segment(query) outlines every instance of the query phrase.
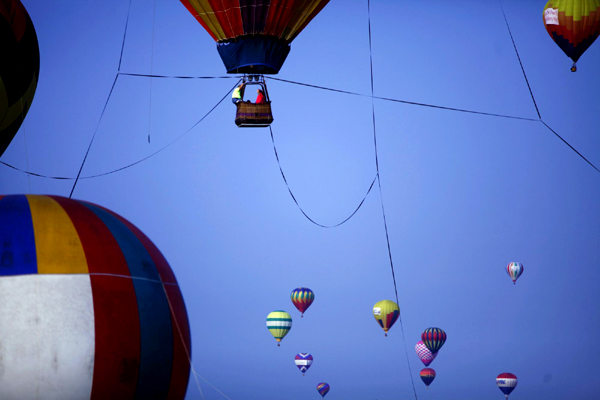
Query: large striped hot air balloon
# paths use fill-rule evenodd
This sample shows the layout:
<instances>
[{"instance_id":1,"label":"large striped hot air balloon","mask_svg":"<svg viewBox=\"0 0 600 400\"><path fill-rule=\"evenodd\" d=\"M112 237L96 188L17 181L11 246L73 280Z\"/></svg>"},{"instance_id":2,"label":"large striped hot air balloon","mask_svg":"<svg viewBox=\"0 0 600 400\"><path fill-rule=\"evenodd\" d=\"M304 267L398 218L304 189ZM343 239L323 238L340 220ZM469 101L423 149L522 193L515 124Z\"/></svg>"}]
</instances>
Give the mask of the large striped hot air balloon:
<instances>
[{"instance_id":1,"label":"large striped hot air balloon","mask_svg":"<svg viewBox=\"0 0 600 400\"><path fill-rule=\"evenodd\" d=\"M326 383L320 383L317 385L317 389L320 395L324 398L327 393L328 393L330 389L330 385Z\"/></svg>"},{"instance_id":2,"label":"large striped hot air balloon","mask_svg":"<svg viewBox=\"0 0 600 400\"><path fill-rule=\"evenodd\" d=\"M18 131L32 103L37 85L40 65L40 57L37 36L32 22L27 12L19 0L0 0L0 157L2 155Z\"/></svg>"},{"instance_id":3,"label":"large striped hot air balloon","mask_svg":"<svg viewBox=\"0 0 600 400\"><path fill-rule=\"evenodd\" d=\"M444 344L447 338L446 334L442 329L433 327L427 329L422 333L421 337L423 342L428 349L433 353L437 353Z\"/></svg>"},{"instance_id":4,"label":"large striped hot air balloon","mask_svg":"<svg viewBox=\"0 0 600 400\"><path fill-rule=\"evenodd\" d=\"M427 348L423 342L424 341L419 341L415 346L415 350L419 358L423 363L426 367L430 365L436 357L438 353L433 353Z\"/></svg>"},{"instance_id":5,"label":"large striped hot air balloon","mask_svg":"<svg viewBox=\"0 0 600 400\"><path fill-rule=\"evenodd\" d=\"M420 371L420 377L424 383L427 387L428 388L431 383L432 383L436 376L436 373L433 369L429 368L425 368Z\"/></svg>"},{"instance_id":6,"label":"large striped hot air balloon","mask_svg":"<svg viewBox=\"0 0 600 400\"><path fill-rule=\"evenodd\" d=\"M290 50L290 43L325 6L330 0L180 0L217 43L217 48L228 73L267 74L277 74L284 62Z\"/></svg>"},{"instance_id":7,"label":"large striped hot air balloon","mask_svg":"<svg viewBox=\"0 0 600 400\"><path fill-rule=\"evenodd\" d=\"M544 8L544 24L548 32L554 41L573 62L571 71L576 72L576 63L583 53L587 50L600 34L600 0L549 0Z\"/></svg>"},{"instance_id":8,"label":"large striped hot air balloon","mask_svg":"<svg viewBox=\"0 0 600 400\"><path fill-rule=\"evenodd\" d=\"M507 265L506 270L513 282L513 284L516 284L516 280L520 277L524 270L524 268L522 264L517 262L512 262Z\"/></svg>"},{"instance_id":9,"label":"large striped hot air balloon","mask_svg":"<svg viewBox=\"0 0 600 400\"><path fill-rule=\"evenodd\" d=\"M303 317L303 313L308 309L313 302L315 297L313 290L306 288L303 287L295 289L291 292L291 299L296 308L301 312L301 317Z\"/></svg>"},{"instance_id":10,"label":"large striped hot air balloon","mask_svg":"<svg viewBox=\"0 0 600 400\"><path fill-rule=\"evenodd\" d=\"M399 317L400 310L398 306L395 302L388 300L384 300L376 303L373 308L373 314L376 320L385 332L385 336L387 336L387 333Z\"/></svg>"},{"instance_id":11,"label":"large striped hot air balloon","mask_svg":"<svg viewBox=\"0 0 600 400\"><path fill-rule=\"evenodd\" d=\"M267 320L266 324L271 334L273 335L277 342L277 346L280 346L281 341L287 334L291 328L292 324L292 319L290 315L286 312L281 310L277 310L272 312L267 316Z\"/></svg>"},{"instance_id":12,"label":"large striped hot air balloon","mask_svg":"<svg viewBox=\"0 0 600 400\"><path fill-rule=\"evenodd\" d=\"M190 331L184 302L175 277L163 255L141 231L119 215L97 205L56 196L24 195L0 196L0 361L0 399L184 399L187 388L190 368L188 356L191 352Z\"/></svg>"},{"instance_id":13,"label":"large striped hot air balloon","mask_svg":"<svg viewBox=\"0 0 600 400\"><path fill-rule=\"evenodd\" d=\"M503 373L497 376L496 381L497 385L501 391L505 394L505 398L508 399L509 394L514 390L518 382L517 378L514 374L510 373Z\"/></svg>"}]
</instances>

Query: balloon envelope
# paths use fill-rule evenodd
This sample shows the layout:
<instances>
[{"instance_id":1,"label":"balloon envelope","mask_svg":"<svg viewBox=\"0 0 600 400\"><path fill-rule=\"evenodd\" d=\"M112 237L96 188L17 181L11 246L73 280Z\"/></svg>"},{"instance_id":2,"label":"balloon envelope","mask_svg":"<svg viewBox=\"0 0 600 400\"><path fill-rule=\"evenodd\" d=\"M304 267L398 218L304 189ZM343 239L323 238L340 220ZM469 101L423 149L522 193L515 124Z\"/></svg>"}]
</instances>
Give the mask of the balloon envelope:
<instances>
[{"instance_id":1,"label":"balloon envelope","mask_svg":"<svg viewBox=\"0 0 600 400\"><path fill-rule=\"evenodd\" d=\"M433 353L427 348L423 342L424 341L418 341L415 347L415 350L419 358L427 368L437 356L437 353Z\"/></svg>"},{"instance_id":2,"label":"balloon envelope","mask_svg":"<svg viewBox=\"0 0 600 400\"><path fill-rule=\"evenodd\" d=\"M32 103L37 85L40 65L40 57L37 36L32 22L27 12L19 0L0 0L0 122L0 157L2 155L18 131Z\"/></svg>"},{"instance_id":3,"label":"balloon envelope","mask_svg":"<svg viewBox=\"0 0 600 400\"><path fill-rule=\"evenodd\" d=\"M436 376L436 374L434 370L430 368L425 368L420 371L420 377L424 383L427 387L432 383Z\"/></svg>"},{"instance_id":4,"label":"balloon envelope","mask_svg":"<svg viewBox=\"0 0 600 400\"><path fill-rule=\"evenodd\" d=\"M284 62L290 50L290 43L325 6L330 0L180 0L183 4L217 43L217 48L228 73L269 74L277 74Z\"/></svg>"},{"instance_id":5,"label":"balloon envelope","mask_svg":"<svg viewBox=\"0 0 600 400\"><path fill-rule=\"evenodd\" d=\"M291 299L296 308L300 311L302 315L310 306L314 300L314 292L307 288L304 287L295 289L291 292Z\"/></svg>"},{"instance_id":6,"label":"balloon envelope","mask_svg":"<svg viewBox=\"0 0 600 400\"><path fill-rule=\"evenodd\" d=\"M191 352L190 331L184 302L175 277L163 255L146 236L127 220L104 208L90 203L56 196L12 195L0 197L0 241L3 245L0 264L0 357L3 371L0 375L0 399L132 399L136 398L183 399L186 393L190 369L188 356Z\"/></svg>"},{"instance_id":7,"label":"balloon envelope","mask_svg":"<svg viewBox=\"0 0 600 400\"><path fill-rule=\"evenodd\" d=\"M312 364L313 360L313 356L311 354L307 353L298 353L295 357L295 363L296 365L303 374L309 369Z\"/></svg>"},{"instance_id":8,"label":"balloon envelope","mask_svg":"<svg viewBox=\"0 0 600 400\"><path fill-rule=\"evenodd\" d=\"M278 343L285 337L291 328L292 324L292 320L290 315L286 312L281 310L277 310L272 312L268 315L266 323L268 328L270 332L274 337Z\"/></svg>"},{"instance_id":9,"label":"balloon envelope","mask_svg":"<svg viewBox=\"0 0 600 400\"><path fill-rule=\"evenodd\" d=\"M446 340L446 333L442 329L438 328L428 328L422 333L421 337L423 342L428 349L433 353L437 353L441 347L442 347Z\"/></svg>"},{"instance_id":10,"label":"balloon envelope","mask_svg":"<svg viewBox=\"0 0 600 400\"><path fill-rule=\"evenodd\" d=\"M543 16L545 28L554 41L573 62L577 62L580 57L591 45L596 39L600 33L600 0L549 0L544 8Z\"/></svg>"},{"instance_id":11,"label":"balloon envelope","mask_svg":"<svg viewBox=\"0 0 600 400\"><path fill-rule=\"evenodd\" d=\"M400 311L398 306L395 302L388 300L383 300L375 304L373 308L373 314L375 318L378 323L382 328L386 334L386 337L388 331L393 325L399 317L399 313Z\"/></svg>"},{"instance_id":12,"label":"balloon envelope","mask_svg":"<svg viewBox=\"0 0 600 400\"><path fill-rule=\"evenodd\" d=\"M506 270L508 274L512 280L514 284L516 284L516 280L520 277L524 270L524 268L522 264L517 262L512 262L507 265Z\"/></svg>"},{"instance_id":13,"label":"balloon envelope","mask_svg":"<svg viewBox=\"0 0 600 400\"><path fill-rule=\"evenodd\" d=\"M497 376L496 381L498 387L506 396L508 399L508 396L514 389L517 385L517 378L514 374L510 373L502 373Z\"/></svg>"},{"instance_id":14,"label":"balloon envelope","mask_svg":"<svg viewBox=\"0 0 600 400\"><path fill-rule=\"evenodd\" d=\"M321 395L323 398L328 393L330 389L330 385L326 383L320 383L317 385L317 389L318 391Z\"/></svg>"}]
</instances>

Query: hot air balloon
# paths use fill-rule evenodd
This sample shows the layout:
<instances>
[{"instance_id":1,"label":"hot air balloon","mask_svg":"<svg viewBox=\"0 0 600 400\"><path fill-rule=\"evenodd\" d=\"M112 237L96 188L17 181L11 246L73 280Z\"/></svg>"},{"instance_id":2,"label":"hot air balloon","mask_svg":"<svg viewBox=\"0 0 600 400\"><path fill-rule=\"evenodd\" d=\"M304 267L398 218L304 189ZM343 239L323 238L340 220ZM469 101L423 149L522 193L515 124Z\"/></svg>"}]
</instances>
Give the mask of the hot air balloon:
<instances>
[{"instance_id":1,"label":"hot air balloon","mask_svg":"<svg viewBox=\"0 0 600 400\"><path fill-rule=\"evenodd\" d=\"M307 288L302 287L295 289L291 292L291 299L296 308L301 312L301 317L303 317L303 313L310 307L314 300L314 292Z\"/></svg>"},{"instance_id":2,"label":"hot air balloon","mask_svg":"<svg viewBox=\"0 0 600 400\"><path fill-rule=\"evenodd\" d=\"M267 127L273 122L271 106L263 74L277 74L282 66L290 50L290 43L325 6L329 0L231 0L224 1L212 0L181 0L182 3L205 29L217 43L217 49L228 73L241 73L250 75L249 80L244 77L244 84L259 85L266 97L266 103L259 104L242 101L236 103L236 125L240 127Z\"/></svg>"},{"instance_id":3,"label":"hot air balloon","mask_svg":"<svg viewBox=\"0 0 600 400\"><path fill-rule=\"evenodd\" d=\"M398 306L395 302L388 300L383 300L376 303L373 308L373 314L376 320L385 332L385 336L387 336L387 333L399 317L400 310Z\"/></svg>"},{"instance_id":4,"label":"hot air balloon","mask_svg":"<svg viewBox=\"0 0 600 400\"><path fill-rule=\"evenodd\" d=\"M306 371L309 369L312 364L313 360L313 356L311 354L307 353L298 353L295 357L295 363L302 373L303 377L304 376Z\"/></svg>"},{"instance_id":5,"label":"hot air balloon","mask_svg":"<svg viewBox=\"0 0 600 400\"><path fill-rule=\"evenodd\" d=\"M565 54L573 60L572 72L577 71L576 63L583 53L587 50L600 34L600 0L549 0L544 9L544 24L547 31L558 46L562 49Z\"/></svg>"},{"instance_id":6,"label":"hot air balloon","mask_svg":"<svg viewBox=\"0 0 600 400\"><path fill-rule=\"evenodd\" d=\"M253 75L264 74L277 74L284 62L290 50L290 43L325 6L329 0L232 0L225 1L210 0L181 0L182 3L217 43L217 48L228 73L241 73Z\"/></svg>"},{"instance_id":7,"label":"hot air balloon","mask_svg":"<svg viewBox=\"0 0 600 400\"><path fill-rule=\"evenodd\" d=\"M320 383L317 385L317 389L318 391L321 395L324 398L327 393L328 393L330 389L330 385L326 383Z\"/></svg>"},{"instance_id":8,"label":"hot air balloon","mask_svg":"<svg viewBox=\"0 0 600 400\"><path fill-rule=\"evenodd\" d=\"M272 312L268 315L266 324L271 334L273 335L277 342L277 346L279 347L281 341L287 334L291 328L292 324L292 320L290 315L286 312L281 310L277 310Z\"/></svg>"},{"instance_id":9,"label":"hot air balloon","mask_svg":"<svg viewBox=\"0 0 600 400\"><path fill-rule=\"evenodd\" d=\"M511 278L513 282L513 284L516 284L516 280L520 277L523 272L524 268L522 264L517 262L512 262L507 265L506 270L508 274Z\"/></svg>"},{"instance_id":10,"label":"hot air balloon","mask_svg":"<svg viewBox=\"0 0 600 400\"><path fill-rule=\"evenodd\" d=\"M189 325L184 302L173 272L159 250L139 229L117 214L91 203L55 196L25 195L0 196L0 327L2 371L0 375L0 399L184 399L189 379L191 346Z\"/></svg>"},{"instance_id":11,"label":"hot air balloon","mask_svg":"<svg viewBox=\"0 0 600 400\"><path fill-rule=\"evenodd\" d=\"M514 374L510 373L502 373L496 377L496 381L497 385L501 391L505 394L505 398L508 399L509 394L512 392L517 385L517 378Z\"/></svg>"},{"instance_id":12,"label":"hot air balloon","mask_svg":"<svg viewBox=\"0 0 600 400\"><path fill-rule=\"evenodd\" d=\"M427 348L423 342L424 341L418 341L415 347L415 350L419 358L427 368L437 356L437 353L433 353Z\"/></svg>"},{"instance_id":13,"label":"hot air balloon","mask_svg":"<svg viewBox=\"0 0 600 400\"><path fill-rule=\"evenodd\" d=\"M446 334L442 329L433 327L434 328L429 328L424 331L421 336L423 342L428 349L433 353L437 353L444 344L447 338Z\"/></svg>"},{"instance_id":14,"label":"hot air balloon","mask_svg":"<svg viewBox=\"0 0 600 400\"><path fill-rule=\"evenodd\" d=\"M31 105L37 85L40 65L40 60L37 36L32 22L26 10L19 0L0 0L0 136L0 157L2 155L18 131Z\"/></svg>"},{"instance_id":15,"label":"hot air balloon","mask_svg":"<svg viewBox=\"0 0 600 400\"><path fill-rule=\"evenodd\" d=\"M430 368L425 368L420 371L420 376L422 380L427 387L428 388L431 383L432 383L436 376L436 374L434 370Z\"/></svg>"}]
</instances>

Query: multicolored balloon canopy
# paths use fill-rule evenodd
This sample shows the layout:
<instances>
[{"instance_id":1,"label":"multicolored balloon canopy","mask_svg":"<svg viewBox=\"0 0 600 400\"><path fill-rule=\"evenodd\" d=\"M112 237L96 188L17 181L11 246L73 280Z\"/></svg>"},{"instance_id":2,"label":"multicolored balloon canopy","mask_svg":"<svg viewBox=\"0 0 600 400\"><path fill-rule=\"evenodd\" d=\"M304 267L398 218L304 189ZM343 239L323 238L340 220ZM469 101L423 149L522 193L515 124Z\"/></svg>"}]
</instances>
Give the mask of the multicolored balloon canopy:
<instances>
[{"instance_id":1,"label":"multicolored balloon canopy","mask_svg":"<svg viewBox=\"0 0 600 400\"><path fill-rule=\"evenodd\" d=\"M436 372L433 369L429 368L425 368L420 371L420 377L421 379L428 388L431 383L432 383L436 376Z\"/></svg>"},{"instance_id":2,"label":"multicolored balloon canopy","mask_svg":"<svg viewBox=\"0 0 600 400\"><path fill-rule=\"evenodd\" d=\"M509 394L514 390L518 382L517 378L514 374L510 373L502 373L497 376L496 381L497 385L501 391L505 394L505 398L508 399Z\"/></svg>"},{"instance_id":3,"label":"multicolored balloon canopy","mask_svg":"<svg viewBox=\"0 0 600 400\"><path fill-rule=\"evenodd\" d=\"M427 348L423 342L424 341L419 341L415 346L415 350L417 355L426 367L430 365L436 357L438 353L433 353Z\"/></svg>"},{"instance_id":4,"label":"multicolored balloon canopy","mask_svg":"<svg viewBox=\"0 0 600 400\"><path fill-rule=\"evenodd\" d=\"M296 308L301 312L301 317L303 317L303 313L308 309L313 302L315 297L313 290L306 288L303 287L295 289L291 292L291 299Z\"/></svg>"},{"instance_id":5,"label":"multicolored balloon canopy","mask_svg":"<svg viewBox=\"0 0 600 400\"><path fill-rule=\"evenodd\" d=\"M445 343L447 337L445 332L439 328L432 327L427 329L422 333L421 337L423 342L428 349L433 353L437 353Z\"/></svg>"},{"instance_id":6,"label":"multicolored balloon canopy","mask_svg":"<svg viewBox=\"0 0 600 400\"><path fill-rule=\"evenodd\" d=\"M320 383L317 385L317 389L320 395L324 398L327 393L328 393L330 389L330 385L326 383Z\"/></svg>"},{"instance_id":7,"label":"multicolored balloon canopy","mask_svg":"<svg viewBox=\"0 0 600 400\"><path fill-rule=\"evenodd\" d=\"M122 217L98 205L57 196L25 195L0 196L0 327L2 371L0 375L0 398L7 399L183 399L186 393L190 369L191 339L185 304L173 272L156 246L137 228Z\"/></svg>"},{"instance_id":8,"label":"multicolored balloon canopy","mask_svg":"<svg viewBox=\"0 0 600 400\"><path fill-rule=\"evenodd\" d=\"M287 334L291 328L292 324L292 319L290 315L286 312L281 310L277 310L270 313L267 317L266 323L269 330L272 335L273 335L277 342L277 346L280 346L281 341Z\"/></svg>"},{"instance_id":9,"label":"multicolored balloon canopy","mask_svg":"<svg viewBox=\"0 0 600 400\"><path fill-rule=\"evenodd\" d=\"M513 282L513 284L516 284L516 280L520 277L524 270L524 268L522 264L517 262L512 262L507 265L506 270Z\"/></svg>"},{"instance_id":10,"label":"multicolored balloon canopy","mask_svg":"<svg viewBox=\"0 0 600 400\"><path fill-rule=\"evenodd\" d=\"M294 39L325 6L330 0L180 0L183 4L217 43L217 48L228 73L267 74L277 74L282 66L290 50L290 44Z\"/></svg>"},{"instance_id":11,"label":"multicolored balloon canopy","mask_svg":"<svg viewBox=\"0 0 600 400\"><path fill-rule=\"evenodd\" d=\"M584 52L588 49L600 34L600 0L549 0L544 8L543 14L544 24L547 31L554 41L573 62L572 72L577 71L576 63Z\"/></svg>"},{"instance_id":12,"label":"multicolored balloon canopy","mask_svg":"<svg viewBox=\"0 0 600 400\"><path fill-rule=\"evenodd\" d=\"M19 0L0 0L0 157L2 155L18 131L31 105L37 86L40 64L40 56L36 32L28 13Z\"/></svg>"},{"instance_id":13,"label":"multicolored balloon canopy","mask_svg":"<svg viewBox=\"0 0 600 400\"><path fill-rule=\"evenodd\" d=\"M376 303L373 308L373 314L376 320L385 332L385 336L387 336L387 333L394 324L399 317L400 310L398 306L395 302L388 300L383 300Z\"/></svg>"},{"instance_id":14,"label":"multicolored balloon canopy","mask_svg":"<svg viewBox=\"0 0 600 400\"><path fill-rule=\"evenodd\" d=\"M295 357L295 363L296 365L302 373L303 377L304 376L306 371L309 369L312 364L313 360L313 356L311 354L307 353L298 353Z\"/></svg>"}]
</instances>

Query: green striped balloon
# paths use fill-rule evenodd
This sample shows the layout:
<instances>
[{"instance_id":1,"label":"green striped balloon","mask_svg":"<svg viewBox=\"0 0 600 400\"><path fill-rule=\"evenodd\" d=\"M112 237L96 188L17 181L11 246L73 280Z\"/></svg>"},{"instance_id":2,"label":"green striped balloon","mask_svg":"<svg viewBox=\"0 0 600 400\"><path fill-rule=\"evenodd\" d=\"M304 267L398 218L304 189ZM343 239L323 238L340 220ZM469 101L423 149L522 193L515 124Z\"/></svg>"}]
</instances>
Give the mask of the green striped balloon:
<instances>
[{"instance_id":1,"label":"green striped balloon","mask_svg":"<svg viewBox=\"0 0 600 400\"><path fill-rule=\"evenodd\" d=\"M292 324L292 320L291 316L286 312L281 310L277 310L272 312L268 315L266 324L270 332L274 337L278 343L277 342L277 346L280 346L281 341L287 334L291 328Z\"/></svg>"}]
</instances>

